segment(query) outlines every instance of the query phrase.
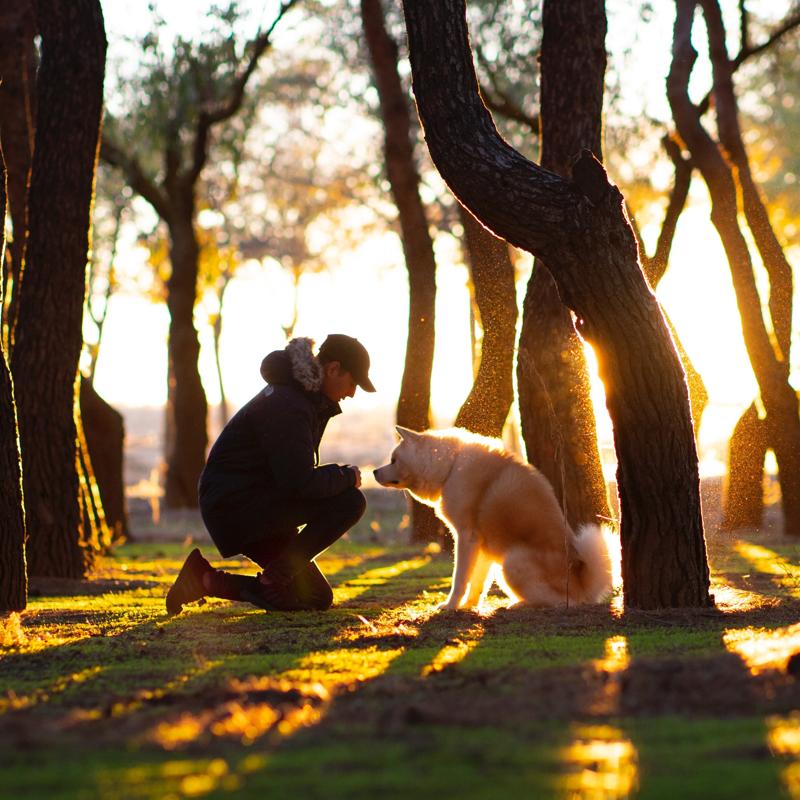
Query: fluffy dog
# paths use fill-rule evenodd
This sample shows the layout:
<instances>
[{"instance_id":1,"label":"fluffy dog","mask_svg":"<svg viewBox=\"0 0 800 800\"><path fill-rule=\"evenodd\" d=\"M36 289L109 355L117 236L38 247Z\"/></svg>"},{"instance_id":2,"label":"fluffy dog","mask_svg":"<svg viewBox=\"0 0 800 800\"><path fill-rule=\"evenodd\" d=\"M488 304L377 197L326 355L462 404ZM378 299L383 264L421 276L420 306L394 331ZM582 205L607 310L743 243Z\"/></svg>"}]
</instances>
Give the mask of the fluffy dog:
<instances>
[{"instance_id":1,"label":"fluffy dog","mask_svg":"<svg viewBox=\"0 0 800 800\"><path fill-rule=\"evenodd\" d=\"M432 507L451 530L455 540L455 560L451 592L439 609L476 608L494 580L514 602L543 606L598 602L612 588L611 563L607 541L598 525L585 525L575 534L568 525L549 482L538 470L503 449L501 442L457 429L416 432L397 426L401 440L393 452L390 463L373 471L376 479L382 486L408 490L416 499Z\"/></svg>"}]
</instances>

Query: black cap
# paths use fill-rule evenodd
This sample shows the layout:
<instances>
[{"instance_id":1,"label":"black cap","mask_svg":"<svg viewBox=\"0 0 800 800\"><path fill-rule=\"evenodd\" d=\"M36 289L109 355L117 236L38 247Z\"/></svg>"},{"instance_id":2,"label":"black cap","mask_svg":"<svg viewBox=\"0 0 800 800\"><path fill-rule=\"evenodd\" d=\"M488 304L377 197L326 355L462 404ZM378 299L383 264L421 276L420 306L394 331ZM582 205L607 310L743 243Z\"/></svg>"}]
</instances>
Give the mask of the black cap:
<instances>
[{"instance_id":1,"label":"black cap","mask_svg":"<svg viewBox=\"0 0 800 800\"><path fill-rule=\"evenodd\" d=\"M367 392L376 392L375 388L369 378L368 373L370 365L370 359L366 348L355 338L342 334L330 334L319 348L318 357L325 363L337 361L341 364L342 368L351 374L357 385Z\"/></svg>"}]
</instances>

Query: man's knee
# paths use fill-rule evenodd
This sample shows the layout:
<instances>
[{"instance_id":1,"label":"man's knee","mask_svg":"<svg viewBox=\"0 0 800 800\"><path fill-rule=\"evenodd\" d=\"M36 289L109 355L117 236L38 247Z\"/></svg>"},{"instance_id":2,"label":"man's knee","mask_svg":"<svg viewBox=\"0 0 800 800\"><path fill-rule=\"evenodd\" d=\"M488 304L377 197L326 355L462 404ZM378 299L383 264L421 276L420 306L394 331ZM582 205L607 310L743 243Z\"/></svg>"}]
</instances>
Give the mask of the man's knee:
<instances>
[{"instance_id":1,"label":"man's knee","mask_svg":"<svg viewBox=\"0 0 800 800\"><path fill-rule=\"evenodd\" d=\"M359 489L352 487L341 494L337 498L343 513L349 521L349 526L354 525L363 515L366 509L366 499L363 493Z\"/></svg>"}]
</instances>

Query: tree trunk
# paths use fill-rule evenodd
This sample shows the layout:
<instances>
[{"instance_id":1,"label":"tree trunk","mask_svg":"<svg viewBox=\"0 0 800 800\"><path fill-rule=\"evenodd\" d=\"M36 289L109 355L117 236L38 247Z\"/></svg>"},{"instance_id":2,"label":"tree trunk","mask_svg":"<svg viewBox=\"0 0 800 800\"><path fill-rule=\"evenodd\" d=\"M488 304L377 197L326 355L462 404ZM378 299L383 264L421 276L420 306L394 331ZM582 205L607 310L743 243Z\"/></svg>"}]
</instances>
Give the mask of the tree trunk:
<instances>
[{"instance_id":1,"label":"tree trunk","mask_svg":"<svg viewBox=\"0 0 800 800\"><path fill-rule=\"evenodd\" d=\"M0 105L2 112L0 127L6 164L8 191L8 211L11 219L13 235L6 249L2 275L4 300L0 307L3 325L0 334L4 337L8 356L13 344L13 334L17 316L19 294L16 290L22 268L27 238L27 205L28 185L34 142L36 51L34 41L36 30L33 9L30 0L18 0L5 5L0 14Z\"/></svg>"},{"instance_id":2,"label":"tree trunk","mask_svg":"<svg viewBox=\"0 0 800 800\"><path fill-rule=\"evenodd\" d=\"M19 413L21 449L25 456L23 471L29 534L28 563L30 574L64 577L83 577L85 566L76 461L76 429L74 415L84 302L93 187L101 116L106 43L100 6L97 0L40 0L36 5L42 57L37 79L37 107L36 136L29 194L29 237L25 270L21 288L18 328L11 363Z\"/></svg>"},{"instance_id":3,"label":"tree trunk","mask_svg":"<svg viewBox=\"0 0 800 800\"><path fill-rule=\"evenodd\" d=\"M461 206L460 212L476 306L483 335L480 347L480 362L472 388L456 418L455 425L490 437L500 437L513 400L513 365L517 312L514 270L506 242L495 237Z\"/></svg>"},{"instance_id":4,"label":"tree trunk","mask_svg":"<svg viewBox=\"0 0 800 800\"><path fill-rule=\"evenodd\" d=\"M759 418L755 404L751 404L734 427L729 444L729 460L721 529L727 531L746 528L757 529L761 526L763 511L763 487L764 465L767 448L765 420Z\"/></svg>"},{"instance_id":5,"label":"tree trunk","mask_svg":"<svg viewBox=\"0 0 800 800\"><path fill-rule=\"evenodd\" d=\"M406 354L397 411L397 423L412 430L424 430L430 426L430 389L435 343L435 258L425 210L419 194L419 176L414 156L411 124L407 98L397 70L398 47L386 30L381 0L361 0L362 22L380 102L380 108L385 132L384 149L386 170L400 223L402 244L409 278L409 321ZM412 541L429 541L441 538L441 527L431 509L412 500Z\"/></svg>"},{"instance_id":6,"label":"tree trunk","mask_svg":"<svg viewBox=\"0 0 800 800\"><path fill-rule=\"evenodd\" d=\"M571 526L609 519L610 513L597 440L596 424L583 345L576 332L570 314L561 302L556 284L542 261L536 260L526 293L519 347L518 378L521 429L529 461L540 469L551 483ZM545 1L543 5L541 64L541 166L565 177L572 159L585 147L602 159L601 131L606 23L602 0L589 3L578 0Z\"/></svg>"},{"instance_id":7,"label":"tree trunk","mask_svg":"<svg viewBox=\"0 0 800 800\"><path fill-rule=\"evenodd\" d=\"M17 419L13 385L8 365L4 343L0 336L0 614L23 610L27 601L27 578L25 548L25 514L22 489L22 478ZM6 205L6 176L2 150L0 147L0 208L5 219ZM0 232L0 258L4 253L5 241L4 228ZM0 282L0 309L3 305L3 286Z\"/></svg>"},{"instance_id":8,"label":"tree trunk","mask_svg":"<svg viewBox=\"0 0 800 800\"><path fill-rule=\"evenodd\" d=\"M785 533L800 537L800 418L797 395L788 381L788 363L776 352L765 324L748 245L740 229L738 220L737 187L732 171L716 144L702 126L700 119L688 96L688 82L697 54L691 43L691 30L697 0L679 0L675 26L672 64L667 82L668 97L677 129L707 185L712 203L711 219L721 239L729 264L741 319L744 341L766 411L767 436L774 449L780 473Z\"/></svg>"},{"instance_id":9,"label":"tree trunk","mask_svg":"<svg viewBox=\"0 0 800 800\"><path fill-rule=\"evenodd\" d=\"M581 334L595 347L614 429L621 513L622 571L626 606L646 608L708 606L711 602L700 502L698 465L684 373L658 303L642 275L635 238L626 217L620 192L609 183L601 164L585 151L574 165L572 182L529 162L501 139L480 99L469 47L463 0L404 0L417 105L434 163L459 200L495 234L543 259L556 282L562 300L575 312Z\"/></svg>"},{"instance_id":10,"label":"tree trunk","mask_svg":"<svg viewBox=\"0 0 800 800\"><path fill-rule=\"evenodd\" d=\"M704 0L701 4L705 15L714 80L714 101L719 139L727 160L734 168L734 177L741 192L742 210L769 278L769 309L775 346L774 358L784 368L788 382L792 328L793 282L792 269L772 226L766 206L753 177L741 133L738 116L738 105L732 81L733 65L727 55L725 29L717 0ZM783 463L779 463L786 530L800 536L800 517L790 523L787 509L800 509L800 496L788 496L800 489L800 480L787 473L792 469L792 461L787 463L785 454L795 445L783 440L786 434L792 435L793 429L785 430L781 424L773 425L767 412L766 425L752 426L748 410L742 418L741 436L756 434L757 439L748 445L757 452L764 444L762 427L774 438L769 443L775 451L784 454ZM733 507L726 510L726 519L761 518L762 508L756 514L753 505L758 497L758 504L763 503L763 452L760 464L757 485L746 491L745 487L752 483L754 464L738 452L745 443L731 439L729 466L731 470L745 469L741 475L730 474L728 499L735 503L745 502L750 507L744 517ZM734 491L744 493L739 500Z\"/></svg>"},{"instance_id":11,"label":"tree trunk","mask_svg":"<svg viewBox=\"0 0 800 800\"><path fill-rule=\"evenodd\" d=\"M89 380L81 378L80 387L80 409L89 454L101 500L105 520L111 531L112 542L127 539L129 531L124 491L124 424L122 415L97 394Z\"/></svg>"},{"instance_id":12,"label":"tree trunk","mask_svg":"<svg viewBox=\"0 0 800 800\"><path fill-rule=\"evenodd\" d=\"M168 350L168 394L166 430L172 434L167 436L165 493L164 501L166 508L192 508L198 505L197 485L204 465L208 441L207 428L207 403L198 368L200 345L193 318L198 274L199 249L193 225L193 202L187 200L182 205L183 213L176 213L170 221L170 257L172 270L167 286L167 304L170 315Z\"/></svg>"}]
</instances>

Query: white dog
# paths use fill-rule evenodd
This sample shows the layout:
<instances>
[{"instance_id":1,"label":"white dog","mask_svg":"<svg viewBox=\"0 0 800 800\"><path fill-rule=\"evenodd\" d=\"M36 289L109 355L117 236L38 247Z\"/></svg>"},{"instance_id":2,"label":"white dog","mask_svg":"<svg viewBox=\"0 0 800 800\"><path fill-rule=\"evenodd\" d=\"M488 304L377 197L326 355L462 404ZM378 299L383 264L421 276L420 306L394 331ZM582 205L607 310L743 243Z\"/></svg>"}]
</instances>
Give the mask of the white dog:
<instances>
[{"instance_id":1,"label":"white dog","mask_svg":"<svg viewBox=\"0 0 800 800\"><path fill-rule=\"evenodd\" d=\"M520 600L528 605L545 606L597 602L612 589L611 564L607 542L599 525L585 525L575 534L568 525L549 482L538 470L503 449L501 442L457 429L419 433L397 426L401 441L392 453L391 463L373 471L376 479L382 486L408 490L416 499L431 506L452 531L455 541L455 560L451 591L440 609L476 608L495 579L512 601Z\"/></svg>"}]
</instances>

